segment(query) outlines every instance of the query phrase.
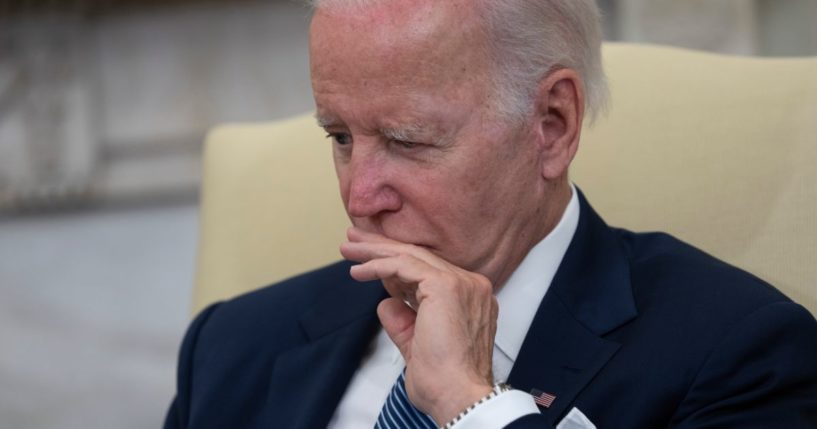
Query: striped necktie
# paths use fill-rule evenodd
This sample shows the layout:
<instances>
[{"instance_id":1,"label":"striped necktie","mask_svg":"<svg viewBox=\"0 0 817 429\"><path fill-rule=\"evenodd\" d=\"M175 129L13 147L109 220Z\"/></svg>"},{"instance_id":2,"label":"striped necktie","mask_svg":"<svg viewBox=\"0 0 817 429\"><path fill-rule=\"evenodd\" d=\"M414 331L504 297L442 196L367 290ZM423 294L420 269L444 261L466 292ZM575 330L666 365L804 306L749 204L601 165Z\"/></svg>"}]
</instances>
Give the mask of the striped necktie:
<instances>
[{"instance_id":1,"label":"striped necktie","mask_svg":"<svg viewBox=\"0 0 817 429\"><path fill-rule=\"evenodd\" d=\"M438 427L430 416L423 413L414 407L409 400L405 388L405 369L400 375L394 385L382 408L375 425L375 429L437 429Z\"/></svg>"}]
</instances>

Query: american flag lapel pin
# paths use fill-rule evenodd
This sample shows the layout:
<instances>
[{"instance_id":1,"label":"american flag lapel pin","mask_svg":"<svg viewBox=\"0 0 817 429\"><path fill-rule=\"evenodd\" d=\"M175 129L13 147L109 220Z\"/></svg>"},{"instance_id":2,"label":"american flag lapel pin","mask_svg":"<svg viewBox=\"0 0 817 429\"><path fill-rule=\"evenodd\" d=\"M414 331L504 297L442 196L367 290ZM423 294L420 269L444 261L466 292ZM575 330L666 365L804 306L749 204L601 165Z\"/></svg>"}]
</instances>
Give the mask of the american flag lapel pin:
<instances>
[{"instance_id":1,"label":"american flag lapel pin","mask_svg":"<svg viewBox=\"0 0 817 429\"><path fill-rule=\"evenodd\" d=\"M540 390L536 389L531 389L530 393L533 397L536 404L540 406L545 408L549 408L552 404L556 398L556 396L550 393L544 392Z\"/></svg>"}]
</instances>

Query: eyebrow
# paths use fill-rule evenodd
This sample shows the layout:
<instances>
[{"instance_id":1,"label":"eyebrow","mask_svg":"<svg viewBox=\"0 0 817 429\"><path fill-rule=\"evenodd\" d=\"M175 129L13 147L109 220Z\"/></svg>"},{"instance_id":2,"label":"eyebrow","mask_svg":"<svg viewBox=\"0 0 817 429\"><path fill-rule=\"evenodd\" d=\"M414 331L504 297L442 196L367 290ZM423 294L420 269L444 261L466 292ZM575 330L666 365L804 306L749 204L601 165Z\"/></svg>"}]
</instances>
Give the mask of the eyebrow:
<instances>
[{"instance_id":1,"label":"eyebrow","mask_svg":"<svg viewBox=\"0 0 817 429\"><path fill-rule=\"evenodd\" d=\"M427 128L417 122L412 124L402 125L398 127L388 127L379 129L378 131L381 135L394 140L409 141L416 138ZM332 127L341 123L342 122L333 116L316 113L314 116L319 126L323 128Z\"/></svg>"},{"instance_id":2,"label":"eyebrow","mask_svg":"<svg viewBox=\"0 0 817 429\"><path fill-rule=\"evenodd\" d=\"M409 124L404 126L392 128L381 128L379 131L382 135L392 140L405 141L411 141L421 136L426 128L416 122L415 124Z\"/></svg>"},{"instance_id":3,"label":"eyebrow","mask_svg":"<svg viewBox=\"0 0 817 429\"><path fill-rule=\"evenodd\" d=\"M317 112L314 116L317 122L318 126L325 128L329 127L334 126L340 123L335 117L330 116L326 115L322 115Z\"/></svg>"},{"instance_id":4,"label":"eyebrow","mask_svg":"<svg viewBox=\"0 0 817 429\"><path fill-rule=\"evenodd\" d=\"M409 141L431 139L437 144L443 146L449 146L452 142L451 135L443 134L418 122L403 125L392 127L384 127L377 130L379 134L391 140L404 141ZM333 116L325 114L320 114L316 112L314 116L318 125L323 128L327 128L337 126L344 122Z\"/></svg>"}]
</instances>

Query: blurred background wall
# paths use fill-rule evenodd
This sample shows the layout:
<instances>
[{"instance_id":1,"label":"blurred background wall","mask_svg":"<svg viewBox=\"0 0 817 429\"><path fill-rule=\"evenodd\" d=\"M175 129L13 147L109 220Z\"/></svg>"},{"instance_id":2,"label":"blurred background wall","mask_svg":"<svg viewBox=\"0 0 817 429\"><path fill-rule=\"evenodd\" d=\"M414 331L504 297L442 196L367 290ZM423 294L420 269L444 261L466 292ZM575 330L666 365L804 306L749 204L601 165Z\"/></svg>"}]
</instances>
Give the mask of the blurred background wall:
<instances>
[{"instance_id":1,"label":"blurred background wall","mask_svg":"<svg viewBox=\"0 0 817 429\"><path fill-rule=\"evenodd\" d=\"M200 144L208 128L220 122L270 120L307 111L312 107L308 74L307 43L308 10L296 1L206 0L0 0L0 428L158 428L173 391L175 355L187 321L195 253ZM659 43L732 54L772 56L817 55L817 0L602 0L607 39Z\"/></svg>"}]
</instances>

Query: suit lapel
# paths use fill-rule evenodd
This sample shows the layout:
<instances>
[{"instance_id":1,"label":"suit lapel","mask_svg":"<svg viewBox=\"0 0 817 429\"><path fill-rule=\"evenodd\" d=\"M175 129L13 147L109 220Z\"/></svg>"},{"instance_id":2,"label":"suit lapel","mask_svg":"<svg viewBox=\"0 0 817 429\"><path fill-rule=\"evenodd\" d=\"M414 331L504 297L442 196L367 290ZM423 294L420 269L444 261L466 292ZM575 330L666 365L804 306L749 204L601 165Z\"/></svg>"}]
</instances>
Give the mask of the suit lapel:
<instances>
[{"instance_id":1,"label":"suit lapel","mask_svg":"<svg viewBox=\"0 0 817 429\"><path fill-rule=\"evenodd\" d=\"M629 278L629 263L617 237L589 205L579 191L580 217L576 232L549 289L536 314L510 375L508 382L517 389L529 392L534 389L553 394L556 398L550 407L540 409L552 425L566 413L576 397L617 351L621 344L602 338L605 334L633 319L637 315Z\"/></svg>"},{"instance_id":2,"label":"suit lapel","mask_svg":"<svg viewBox=\"0 0 817 429\"><path fill-rule=\"evenodd\" d=\"M555 399L549 408L539 407L542 414L548 418L550 424L555 424L582 389L618 350L619 344L597 337L576 321L564 305L557 299L548 296L540 307L542 314L532 326L510 374L508 382L516 389L529 392L535 389L555 395Z\"/></svg>"},{"instance_id":3,"label":"suit lapel","mask_svg":"<svg viewBox=\"0 0 817 429\"><path fill-rule=\"evenodd\" d=\"M326 427L375 333L379 326L375 311L378 302L385 297L385 292L379 282L358 283L349 279L340 285L333 285L315 306L301 316L299 322L305 336L305 342L301 345L281 353L276 360L271 377L265 412L266 427L309 428Z\"/></svg>"}]
</instances>

